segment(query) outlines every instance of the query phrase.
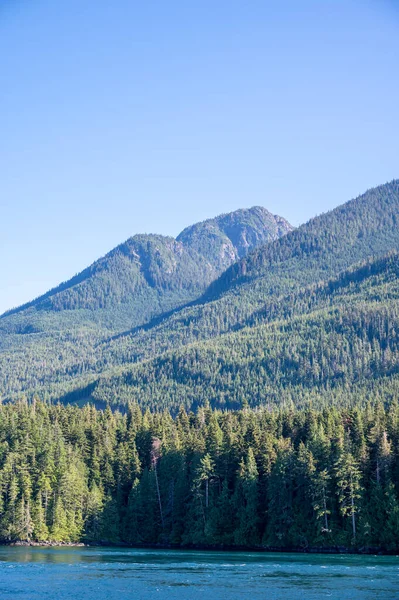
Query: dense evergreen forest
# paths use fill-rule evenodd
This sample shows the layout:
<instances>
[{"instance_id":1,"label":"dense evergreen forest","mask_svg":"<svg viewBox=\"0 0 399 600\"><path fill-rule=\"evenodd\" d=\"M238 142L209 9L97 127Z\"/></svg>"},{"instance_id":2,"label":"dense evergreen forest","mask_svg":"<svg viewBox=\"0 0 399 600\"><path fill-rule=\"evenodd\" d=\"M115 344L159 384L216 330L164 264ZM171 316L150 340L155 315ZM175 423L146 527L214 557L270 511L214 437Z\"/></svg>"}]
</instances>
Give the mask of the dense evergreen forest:
<instances>
[{"instance_id":1,"label":"dense evergreen forest","mask_svg":"<svg viewBox=\"0 0 399 600\"><path fill-rule=\"evenodd\" d=\"M386 403L398 394L399 352L399 277L399 255L395 252L381 259L372 260L342 273L337 278L303 289L298 293L279 298L269 297L265 307L253 316L250 324L234 332L201 342L194 342L176 350L171 350L158 357L107 372L97 380L67 396L69 401L91 398L96 401L124 404L133 399L153 410L169 409L176 412L182 404L189 410L208 401L215 407L236 409L247 403L252 406L292 402L300 408L311 402L333 404L362 403L371 395Z\"/></svg>"},{"instance_id":2,"label":"dense evergreen forest","mask_svg":"<svg viewBox=\"0 0 399 600\"><path fill-rule=\"evenodd\" d=\"M107 351L108 344L125 333L139 328L150 321L195 300L205 291L206 287L230 265L258 246L280 237L293 229L285 219L272 214L262 207L238 210L188 227L176 239L158 235L135 235L70 280L25 305L9 311L0 317L0 399L15 399L22 390L30 395L39 391L43 398L58 397L71 387L77 377L85 378L87 374L100 372L113 364L112 352Z\"/></svg>"},{"instance_id":3,"label":"dense evergreen forest","mask_svg":"<svg viewBox=\"0 0 399 600\"><path fill-rule=\"evenodd\" d=\"M189 414L182 407L174 420L168 412L158 413L143 412L136 404L129 404L125 412L99 411L89 404L82 408L46 404L35 400L29 404L25 401L0 406L0 538L3 542L15 540L106 542L136 544L154 544L291 547L332 546L379 548L389 551L399 550L399 406L396 401L386 408L380 403L368 403L363 407L296 410L292 407L221 412L206 405Z\"/></svg>"},{"instance_id":4,"label":"dense evergreen forest","mask_svg":"<svg viewBox=\"0 0 399 600\"><path fill-rule=\"evenodd\" d=\"M395 181L378 187L292 231L286 222L259 208L237 212L190 227L176 239L137 235L78 277L27 306L0 317L0 397L7 401L38 394L44 400L112 402L125 404L132 399L153 409L176 411L182 403L189 410L208 399L212 406L238 408L246 400L252 405L293 400L299 407L318 396L340 403L342 395L349 394L354 386L366 394L373 388L384 401L389 401L397 388L397 295L399 235L399 181ZM237 259L204 293L210 264L212 277ZM79 298L88 302L82 308ZM200 259L190 262L195 253Z\"/></svg>"},{"instance_id":5,"label":"dense evergreen forest","mask_svg":"<svg viewBox=\"0 0 399 600\"><path fill-rule=\"evenodd\" d=\"M399 551L399 181L392 181L294 230L285 221L260 208L238 211L187 228L176 240L153 235L135 236L77 276L29 304L0 317L0 461L0 540L79 541L111 543L286 547L339 546Z\"/></svg>"}]
</instances>

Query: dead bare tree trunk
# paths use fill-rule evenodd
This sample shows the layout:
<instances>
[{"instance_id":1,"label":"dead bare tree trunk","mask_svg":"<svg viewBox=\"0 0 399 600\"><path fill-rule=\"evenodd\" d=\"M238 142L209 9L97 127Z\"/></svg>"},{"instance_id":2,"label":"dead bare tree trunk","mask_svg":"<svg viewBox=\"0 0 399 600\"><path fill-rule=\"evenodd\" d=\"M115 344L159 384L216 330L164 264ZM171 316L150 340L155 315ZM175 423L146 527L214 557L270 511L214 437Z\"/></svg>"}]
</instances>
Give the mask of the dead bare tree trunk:
<instances>
[{"instance_id":1,"label":"dead bare tree trunk","mask_svg":"<svg viewBox=\"0 0 399 600\"><path fill-rule=\"evenodd\" d=\"M161 442L158 438L154 438L152 442L151 458L152 464L154 468L155 477L157 492L158 501L161 519L162 527L164 531L164 518L162 506L160 490L158 476L157 467L157 463L160 457L160 452Z\"/></svg>"}]
</instances>

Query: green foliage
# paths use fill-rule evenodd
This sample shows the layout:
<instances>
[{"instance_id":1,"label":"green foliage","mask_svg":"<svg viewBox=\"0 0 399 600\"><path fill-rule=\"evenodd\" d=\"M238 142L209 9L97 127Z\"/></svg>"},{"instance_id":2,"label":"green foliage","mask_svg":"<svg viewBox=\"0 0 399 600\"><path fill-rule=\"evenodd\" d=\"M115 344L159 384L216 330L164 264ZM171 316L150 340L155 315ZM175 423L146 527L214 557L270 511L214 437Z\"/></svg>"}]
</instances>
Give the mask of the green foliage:
<instances>
[{"instance_id":1,"label":"green foliage","mask_svg":"<svg viewBox=\"0 0 399 600\"><path fill-rule=\"evenodd\" d=\"M231 262L272 234L275 238L289 228L261 209L244 210L187 228L176 241L158 236L136 236L104 258L82 279L21 310L0 318L0 391L5 400L38 394L44 400L60 399L65 402L126 404L133 399L153 410L195 408L208 400L213 406L236 408L246 405L283 403L304 406L310 402L341 404L366 400L370 392L385 401L395 396L398 386L398 358L399 230L396 219L399 209L399 184L398 180L377 188L244 256L213 284L201 299L184 307L176 308L204 291L207 265L211 265L212 279L226 257L220 251L225 248ZM78 296L87 283L88 304L57 311L47 303L72 292ZM143 279L136 291L129 275L118 267L119 262ZM194 267L188 256L201 256ZM142 326L150 314L158 317ZM161 312L174 308L173 314Z\"/></svg>"},{"instance_id":2,"label":"green foliage","mask_svg":"<svg viewBox=\"0 0 399 600\"><path fill-rule=\"evenodd\" d=\"M390 182L292 232L285 222L258 208L226 215L188 228L175 240L158 236L135 236L78 276L30 304L0 318L0 388L3 399L18 401L0 405L0 539L121 542L136 544L160 543L288 547L346 545L377 547L398 551L399 527L399 227L399 181ZM202 295L207 285L237 258L236 262ZM273 239L252 253L247 251Z\"/></svg>"},{"instance_id":3,"label":"green foliage","mask_svg":"<svg viewBox=\"0 0 399 600\"><path fill-rule=\"evenodd\" d=\"M269 310L265 319L258 313L256 322L233 333L223 335L205 342L195 342L175 351L169 351L154 359L140 362L129 367L106 372L86 393L95 400L121 404L135 399L153 410L166 408L176 410L183 404L189 409L209 401L214 406L230 408L252 405L282 403L303 406L312 401L329 404L360 403L365 401L370 390L384 401L395 396L398 384L399 328L399 255L395 253L384 258L368 262L341 274L338 278L275 301L273 311Z\"/></svg>"},{"instance_id":4,"label":"green foliage","mask_svg":"<svg viewBox=\"0 0 399 600\"><path fill-rule=\"evenodd\" d=\"M87 381L90 376L103 371L105 367L120 362L113 349L119 347L120 336L157 319L160 315L174 310L198 298L210 283L228 266L258 245L274 239L292 229L288 223L259 207L243 210L195 225L182 232L178 240L158 235L137 235L129 239L81 273L39 298L0 317L0 396L9 398L21 392L34 393L40 389L43 398L59 396L68 391L78 377Z\"/></svg>"},{"instance_id":5,"label":"green foliage","mask_svg":"<svg viewBox=\"0 0 399 600\"><path fill-rule=\"evenodd\" d=\"M399 449L398 403L385 408L380 403L368 404L363 408L296 411L292 409L245 409L234 412L212 411L208 406L188 415L182 408L174 421L168 413L142 413L137 405L129 405L127 412L98 411L91 406L79 407L20 402L0 406L0 541L21 540L85 541L139 544L165 543L246 546L298 547L344 545L376 547L398 551L399 513L398 481Z\"/></svg>"}]
</instances>

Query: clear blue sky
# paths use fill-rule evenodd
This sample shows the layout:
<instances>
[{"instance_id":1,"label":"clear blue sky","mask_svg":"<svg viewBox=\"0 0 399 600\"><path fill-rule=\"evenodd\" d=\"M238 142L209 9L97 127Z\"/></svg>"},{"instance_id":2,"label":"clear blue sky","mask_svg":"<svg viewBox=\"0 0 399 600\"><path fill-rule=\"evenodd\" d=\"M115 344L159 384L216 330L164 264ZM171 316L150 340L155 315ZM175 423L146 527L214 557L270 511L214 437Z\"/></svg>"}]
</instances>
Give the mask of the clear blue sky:
<instances>
[{"instance_id":1,"label":"clear blue sky","mask_svg":"<svg viewBox=\"0 0 399 600\"><path fill-rule=\"evenodd\" d=\"M178 0L0 0L0 127L1 279L0 312L30 299L66 279L136 232L156 232L175 235L187 224L224 212L258 203L298 224L343 202L373 186L399 176L399 3L394 0L286 0L280 1Z\"/></svg>"}]
</instances>

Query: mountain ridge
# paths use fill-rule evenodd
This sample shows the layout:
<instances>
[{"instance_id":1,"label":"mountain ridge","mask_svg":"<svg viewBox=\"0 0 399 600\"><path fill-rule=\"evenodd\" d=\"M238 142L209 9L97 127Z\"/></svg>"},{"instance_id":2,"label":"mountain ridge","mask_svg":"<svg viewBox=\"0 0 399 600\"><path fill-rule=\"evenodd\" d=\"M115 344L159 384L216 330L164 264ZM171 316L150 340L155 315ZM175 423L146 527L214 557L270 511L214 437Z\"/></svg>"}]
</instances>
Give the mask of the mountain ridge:
<instances>
[{"instance_id":1,"label":"mountain ridge","mask_svg":"<svg viewBox=\"0 0 399 600\"><path fill-rule=\"evenodd\" d=\"M282 218L273 216L264 208L238 210L220 217L221 220L230 219L230 225L236 232L239 240L243 230L250 241L246 249L236 250L234 244L218 224L218 217L207 221L208 226L214 222L212 236L213 244L207 244L208 233L202 224L193 224L189 233L185 230L185 243L170 237L153 234L138 234L131 237L75 276L32 301L5 313L0 318L0 397L6 397L11 388L17 393L30 390L37 380L43 388L51 379L56 382L65 377L72 378L95 368L104 368L106 359L98 358L97 349L104 339L113 338L122 332L143 326L159 316L170 312L197 299L222 269L219 250L226 245L233 249L227 259L230 264L236 253L245 254L254 244L264 242L293 228ZM201 254L196 247L190 247L190 236L206 248L206 254Z\"/></svg>"},{"instance_id":2,"label":"mountain ridge","mask_svg":"<svg viewBox=\"0 0 399 600\"><path fill-rule=\"evenodd\" d=\"M3 398L16 398L18 394L39 392L49 399L110 401L123 404L133 398L154 410L175 409L179 403L196 406L207 400L220 407L237 408L244 400L251 404L288 401L303 405L310 397L339 402L351 380L361 396L373 384L381 395L392 394L395 384L398 321L396 312L399 239L399 180L376 187L278 238L246 252L247 224L240 211L183 230L181 237L199 248L204 238L212 242L205 246L219 265L229 254L226 249L229 219L241 218L235 241L236 252L245 254L202 292L185 302L183 298L168 311L162 306L153 318L134 325L129 315L129 305L119 304L115 312L91 311L91 322L85 311L75 312L83 321L70 323L72 311L50 314L47 333L37 320L40 311L28 321L33 328L31 335L16 335L17 326L24 333L25 317L16 315L0 322L0 331L7 324L9 334L0 339L0 387ZM64 319L64 328L59 330L60 318ZM247 343L254 357L247 356ZM200 262L208 262L204 252ZM154 269L155 277L164 277ZM105 313L110 321L104 325Z\"/></svg>"},{"instance_id":3,"label":"mountain ridge","mask_svg":"<svg viewBox=\"0 0 399 600\"><path fill-rule=\"evenodd\" d=\"M280 262L296 255L316 253L322 249L320 237L320 224L334 216L336 217L333 227L329 227L327 234L330 238L327 242L334 242L334 234L339 232L343 240L342 230L349 231L348 223L354 223L357 227L357 234L360 239L366 235L368 225L373 230L378 230L384 222L384 215L386 223L391 218L390 225L396 227L399 223L399 179L395 179L387 183L370 189L353 199L346 202L327 212L313 218L293 231L288 243L273 243L276 250L275 256ZM266 253L263 249L254 250L248 258L244 258L230 267L221 275L219 279L212 283L207 291L207 299L224 292L219 284L227 285L231 282L239 282L241 277L247 282L253 271L269 266L271 245L269 245ZM365 204L370 209L374 200L382 202L388 207L391 194L393 199L392 208L385 211L383 206L380 212L382 223L376 223L378 215L376 210L367 215L364 210ZM303 231L307 233L308 239L303 240ZM294 237L296 244L293 250L292 247ZM259 277L259 272L252 274ZM350 234L353 242L354 234ZM353 259L352 264L357 261Z\"/></svg>"},{"instance_id":4,"label":"mountain ridge","mask_svg":"<svg viewBox=\"0 0 399 600\"><path fill-rule=\"evenodd\" d=\"M387 195L392 200L391 216L399 215L399 180L390 183L373 189L325 214L319 216L289 233L280 240L274 241L248 254L246 258L233 265L217 280L213 282L204 294L189 308L183 307L159 326L168 329L169 336L181 329L183 338L186 331L190 327L211 337L241 326L271 300L288 294L314 283L335 277L340 272L364 260L383 255L393 250L399 250L399 230L393 220L389 229L385 227L377 228L372 234L375 247L360 246L353 258L347 243L347 231L336 224L335 216L348 208L352 210L354 202L368 209L370 204L374 213L379 208L375 201L375 191L382 194L383 205ZM258 254L264 256L265 262L269 259L265 272L254 276L251 283L250 278L242 275L228 293L221 294L217 288L230 273L239 270L246 261L254 261L256 267ZM311 257L313 252L323 245L322 236L332 239L324 254L325 265L321 270L319 260ZM326 225L319 236L314 235L315 224ZM359 224L365 224L360 210L358 217ZM334 236L331 232L330 218L332 221ZM286 256L281 256L281 245ZM142 349L143 339L139 345ZM311 230L308 236L307 229ZM379 252L374 251L379 247Z\"/></svg>"},{"instance_id":5,"label":"mountain ridge","mask_svg":"<svg viewBox=\"0 0 399 600\"><path fill-rule=\"evenodd\" d=\"M195 280L204 277L203 285L198 286L189 281L187 288L197 289L206 285L224 266L224 262L230 264L239 256L244 256L246 252L235 248L231 238L219 226L220 222L229 219L232 227L240 228L240 220L244 217L245 223L242 229L252 234L253 240L247 244L246 251L250 250L257 245L285 234L294 228L283 218L272 214L264 208L256 206L248 209L239 209L230 213L226 213L199 223L194 224L186 228L175 238L158 234L135 234L111 250L102 257L69 279L34 299L17 307L10 309L0 315L0 319L23 311L32 307L72 310L76 308L100 308L103 307L77 301L77 306L67 302L65 306L56 303L51 303L52 298L82 284L89 278L110 270L110 262L119 259L120 263L126 258L137 264L147 284L151 287L158 288L159 271L154 273L154 266L149 257L151 249L156 254L160 255L161 250L171 250L167 257L169 264L164 260L159 266L164 267L164 273L169 274L173 272L178 260L183 254L187 255L187 259L193 261L196 251L203 258L207 258L208 262L201 260L201 269L197 269ZM213 256L209 249L203 251L210 239L203 240L201 245L197 242L199 235L206 233L206 228L212 228L230 242L231 247L226 259L220 264L219 257ZM164 280L165 287L173 287L173 283ZM252 214L256 217L251 224L251 218ZM134 288L127 291L135 292ZM43 304L47 301L52 305ZM202 252L198 249L202 245ZM118 263L117 268L122 266Z\"/></svg>"}]
</instances>

